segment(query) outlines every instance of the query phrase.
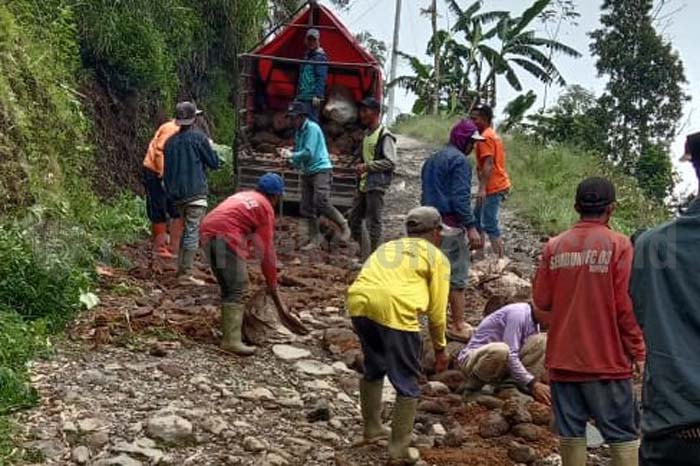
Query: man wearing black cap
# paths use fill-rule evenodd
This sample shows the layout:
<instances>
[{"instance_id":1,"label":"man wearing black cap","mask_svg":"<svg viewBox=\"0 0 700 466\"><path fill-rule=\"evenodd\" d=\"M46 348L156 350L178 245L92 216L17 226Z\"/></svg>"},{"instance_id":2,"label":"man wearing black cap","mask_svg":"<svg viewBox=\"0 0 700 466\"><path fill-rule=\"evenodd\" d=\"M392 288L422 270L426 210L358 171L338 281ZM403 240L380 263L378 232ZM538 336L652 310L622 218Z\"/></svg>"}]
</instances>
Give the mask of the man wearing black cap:
<instances>
[{"instance_id":1,"label":"man wearing black cap","mask_svg":"<svg viewBox=\"0 0 700 466\"><path fill-rule=\"evenodd\" d=\"M362 247L362 223L366 222L370 238L370 250L362 250L361 255L363 260L381 244L382 236L382 212L384 205L384 194L391 184L395 167L396 157L396 138L381 123L381 105L374 97L367 97L361 102L359 115L361 124L367 129L359 150L362 161L356 168L359 179L358 190L350 216L350 226L353 237Z\"/></svg>"},{"instance_id":2,"label":"man wearing black cap","mask_svg":"<svg viewBox=\"0 0 700 466\"><path fill-rule=\"evenodd\" d=\"M208 138L201 132L193 129L200 112L192 102L184 102L177 105L176 110L177 116L176 123L180 128L179 132L168 140L165 149L164 181L168 197L176 206L185 223L179 256L178 277L181 284L204 285L204 282L193 277L194 260L199 246L199 226L207 208L208 187L207 178L207 169L217 170L221 161L214 151Z\"/></svg>"},{"instance_id":3,"label":"man wearing black cap","mask_svg":"<svg viewBox=\"0 0 700 466\"><path fill-rule=\"evenodd\" d=\"M326 79L328 71L326 52L320 46L320 30L313 28L307 31L305 39L306 53L303 60L317 63L306 63L301 66L298 84L298 90L296 100L302 102L306 105L310 117L314 122L319 122L319 113L325 94Z\"/></svg>"},{"instance_id":4,"label":"man wearing black cap","mask_svg":"<svg viewBox=\"0 0 700 466\"><path fill-rule=\"evenodd\" d=\"M680 217L664 225L641 234L635 245L635 257L630 289L636 315L643 330L649 351L644 380L641 462L641 466L700 466L700 380L700 356L697 350L700 344L700 198L696 198ZM682 160L693 164L697 175L700 180L700 132L687 136L685 155Z\"/></svg>"},{"instance_id":5,"label":"man wearing black cap","mask_svg":"<svg viewBox=\"0 0 700 466\"><path fill-rule=\"evenodd\" d=\"M610 447L613 466L637 466L639 448L635 397L633 389L634 370L642 373L645 359L645 348L641 332L634 315L628 290L633 254L632 245L627 237L611 230L608 225L616 206L615 189L611 182L603 178L588 178L578 185L575 208L582 218L575 226L547 242L533 284L534 304L543 311L551 313L546 359L551 385L554 412L560 438L560 451L564 466L585 466L587 457L586 423L592 417Z\"/></svg>"}]
</instances>

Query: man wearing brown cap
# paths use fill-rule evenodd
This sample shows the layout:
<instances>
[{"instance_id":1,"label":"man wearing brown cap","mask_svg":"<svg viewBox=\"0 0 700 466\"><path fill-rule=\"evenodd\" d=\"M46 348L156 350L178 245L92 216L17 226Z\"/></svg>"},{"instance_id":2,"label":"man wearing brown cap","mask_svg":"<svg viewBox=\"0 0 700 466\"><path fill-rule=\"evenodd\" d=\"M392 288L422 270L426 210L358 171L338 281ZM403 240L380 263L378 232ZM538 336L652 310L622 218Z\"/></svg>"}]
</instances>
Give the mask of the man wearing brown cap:
<instances>
[{"instance_id":1,"label":"man wearing brown cap","mask_svg":"<svg viewBox=\"0 0 700 466\"><path fill-rule=\"evenodd\" d=\"M634 315L628 291L633 252L630 239L608 227L616 205L615 188L609 180L602 178L588 178L578 185L575 208L582 218L573 227L548 242L544 249L533 286L534 304L543 311L551 313L546 356L555 417L560 437L560 451L564 466L586 466L587 459L586 423L592 417L610 448L613 466L637 466L639 448L635 397L633 387L634 371L643 372L645 348L641 332Z\"/></svg>"},{"instance_id":2,"label":"man wearing brown cap","mask_svg":"<svg viewBox=\"0 0 700 466\"><path fill-rule=\"evenodd\" d=\"M648 359L645 372L642 429L641 466L683 466L700 465L700 406L698 402L700 390L700 356L697 349L700 345L700 198L696 198L677 219L644 233L637 239L630 290L636 314L648 347ZM683 161L692 163L700 180L700 132L688 136Z\"/></svg>"},{"instance_id":3,"label":"man wearing brown cap","mask_svg":"<svg viewBox=\"0 0 700 466\"><path fill-rule=\"evenodd\" d=\"M449 261L439 248L444 227L439 212L431 207L420 207L409 211L406 221L408 237L383 244L370 257L348 292L347 305L364 354L364 375L360 388L365 441L372 442L386 436L381 422L383 380L386 375L397 392L392 421L389 454L392 461L401 464L418 462L418 451L409 447L420 393L419 387L421 344L419 314L427 314L431 337L435 351L437 373L447 368L447 358L445 352L446 309L449 290L450 268Z\"/></svg>"}]
</instances>

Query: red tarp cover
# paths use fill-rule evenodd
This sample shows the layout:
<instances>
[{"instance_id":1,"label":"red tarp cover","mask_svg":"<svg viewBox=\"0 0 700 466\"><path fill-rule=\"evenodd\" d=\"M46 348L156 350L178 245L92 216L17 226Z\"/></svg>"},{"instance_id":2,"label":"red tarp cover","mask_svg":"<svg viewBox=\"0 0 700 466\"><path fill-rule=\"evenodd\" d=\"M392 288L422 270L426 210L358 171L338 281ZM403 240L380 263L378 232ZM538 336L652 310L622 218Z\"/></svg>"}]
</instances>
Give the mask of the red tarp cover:
<instances>
[{"instance_id":1,"label":"red tarp cover","mask_svg":"<svg viewBox=\"0 0 700 466\"><path fill-rule=\"evenodd\" d=\"M382 84L381 68L374 57L357 42L349 31L327 7L320 5L315 9L309 7L302 11L269 42L260 46L251 52L251 55L269 56L293 59L303 59L305 52L305 34L310 27L317 27L321 34L320 45L325 50L329 63L329 70L326 91L337 85L349 88L357 101L371 94L381 100ZM283 110L295 97L300 64L288 63L259 58L257 67L258 75L265 90L267 109ZM334 62L340 64L352 64L365 65L356 67L334 66ZM314 15L313 26L309 26L309 16Z\"/></svg>"}]
</instances>

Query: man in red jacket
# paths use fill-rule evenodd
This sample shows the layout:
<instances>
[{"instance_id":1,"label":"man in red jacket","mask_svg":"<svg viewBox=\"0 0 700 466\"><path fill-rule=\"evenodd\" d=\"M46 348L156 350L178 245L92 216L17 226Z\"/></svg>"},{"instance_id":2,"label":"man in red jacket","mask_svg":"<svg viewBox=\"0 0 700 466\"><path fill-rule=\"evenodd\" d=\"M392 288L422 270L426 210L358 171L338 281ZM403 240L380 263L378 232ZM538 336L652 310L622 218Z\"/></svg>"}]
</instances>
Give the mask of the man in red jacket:
<instances>
[{"instance_id":1,"label":"man in red jacket","mask_svg":"<svg viewBox=\"0 0 700 466\"><path fill-rule=\"evenodd\" d=\"M256 191L239 192L224 201L205 217L200 228L200 236L210 262L211 268L220 286L222 298L221 322L223 335L221 346L224 350L241 355L251 355L256 350L242 342L242 328L244 313L244 305L242 300L248 281L246 261L251 243L262 257L261 266L269 291L273 298L280 314L287 314L278 293L277 280L277 262L274 241L275 217L274 208L278 203L284 191L283 179L277 174L268 173L260 178Z\"/></svg>"},{"instance_id":2,"label":"man in red jacket","mask_svg":"<svg viewBox=\"0 0 700 466\"><path fill-rule=\"evenodd\" d=\"M633 392L634 369L641 372L645 359L645 348L641 332L634 315L628 290L633 256L632 246L628 238L611 230L608 224L616 206L615 188L606 178L588 178L578 186L575 207L582 219L570 229L550 240L544 249L534 282L533 295L536 307L551 313L546 362L550 377L554 410L560 437L560 451L564 466L585 466L587 457L585 433L587 420L592 417L610 447L614 466L637 466L639 445L635 398Z\"/></svg>"}]
</instances>

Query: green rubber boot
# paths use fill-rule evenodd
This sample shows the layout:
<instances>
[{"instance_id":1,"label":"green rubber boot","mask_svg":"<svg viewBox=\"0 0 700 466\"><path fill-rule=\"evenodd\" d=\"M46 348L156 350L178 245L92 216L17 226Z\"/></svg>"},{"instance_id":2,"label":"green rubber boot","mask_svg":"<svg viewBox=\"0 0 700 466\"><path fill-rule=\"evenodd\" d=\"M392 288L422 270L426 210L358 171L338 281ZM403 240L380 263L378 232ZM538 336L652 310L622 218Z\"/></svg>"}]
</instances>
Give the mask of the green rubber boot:
<instances>
[{"instance_id":1,"label":"green rubber boot","mask_svg":"<svg viewBox=\"0 0 700 466\"><path fill-rule=\"evenodd\" d=\"M190 250L184 249L180 251L178 258L179 263L177 275L179 285L187 285L204 286L207 284L203 281L198 279L193 276L194 263L197 252L197 250Z\"/></svg>"},{"instance_id":2,"label":"green rubber boot","mask_svg":"<svg viewBox=\"0 0 700 466\"><path fill-rule=\"evenodd\" d=\"M563 466L586 466L587 458L587 445L586 438L560 438L560 444L559 448Z\"/></svg>"},{"instance_id":3,"label":"green rubber boot","mask_svg":"<svg viewBox=\"0 0 700 466\"><path fill-rule=\"evenodd\" d=\"M391 465L414 464L420 460L420 455L417 449L409 447L413 430L418 402L418 398L412 398L397 396L394 408L392 421L390 442L388 447Z\"/></svg>"},{"instance_id":4,"label":"green rubber boot","mask_svg":"<svg viewBox=\"0 0 700 466\"><path fill-rule=\"evenodd\" d=\"M383 426L381 421L382 405L383 380L375 381L369 381L362 379L360 385L360 390L361 408L363 420L363 435L365 443L371 443L388 437L389 433Z\"/></svg>"},{"instance_id":5,"label":"green rubber boot","mask_svg":"<svg viewBox=\"0 0 700 466\"><path fill-rule=\"evenodd\" d=\"M612 466L638 466L639 462L639 455L640 441L632 441L623 443L611 444L610 446L612 461Z\"/></svg>"},{"instance_id":6,"label":"green rubber boot","mask_svg":"<svg viewBox=\"0 0 700 466\"><path fill-rule=\"evenodd\" d=\"M320 230L320 221L318 217L308 218L307 221L308 243L301 248L302 251L311 251L316 249L320 247L323 243L324 238Z\"/></svg>"},{"instance_id":7,"label":"green rubber boot","mask_svg":"<svg viewBox=\"0 0 700 466\"><path fill-rule=\"evenodd\" d=\"M244 312L244 308L243 304L237 303L227 303L222 306L221 313L222 338L221 347L224 351L230 352L242 356L249 356L255 354L255 348L244 344L242 340L242 328Z\"/></svg>"}]
</instances>

